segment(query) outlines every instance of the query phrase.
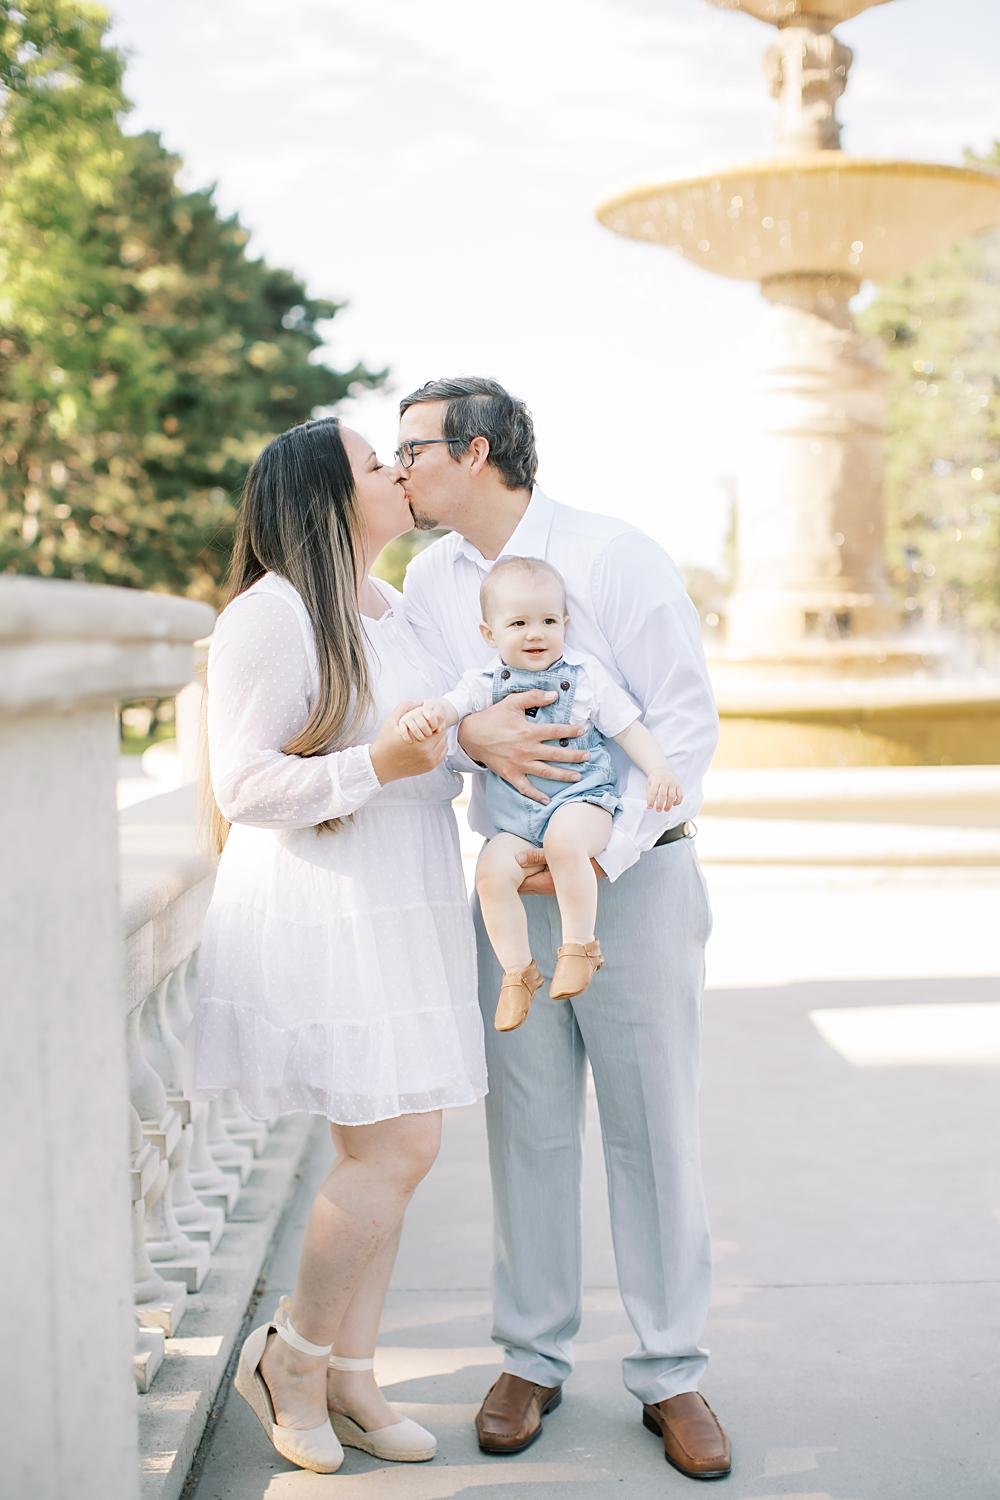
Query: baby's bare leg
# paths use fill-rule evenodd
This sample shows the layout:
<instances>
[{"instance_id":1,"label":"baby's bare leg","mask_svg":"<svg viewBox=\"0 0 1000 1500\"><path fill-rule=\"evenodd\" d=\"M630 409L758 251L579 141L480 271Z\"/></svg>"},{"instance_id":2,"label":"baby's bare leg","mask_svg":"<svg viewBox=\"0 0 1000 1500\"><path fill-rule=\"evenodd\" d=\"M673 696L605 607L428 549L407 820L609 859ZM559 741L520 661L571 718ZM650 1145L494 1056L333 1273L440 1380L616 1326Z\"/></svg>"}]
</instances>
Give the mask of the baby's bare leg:
<instances>
[{"instance_id":1,"label":"baby's bare leg","mask_svg":"<svg viewBox=\"0 0 1000 1500\"><path fill-rule=\"evenodd\" d=\"M527 873L517 862L517 855L534 847L528 841L508 833L500 833L486 844L479 857L476 875L476 885L485 926L496 956L505 970L523 969L529 965L532 957L529 944L527 918L518 890Z\"/></svg>"},{"instance_id":2,"label":"baby's bare leg","mask_svg":"<svg viewBox=\"0 0 1000 1500\"><path fill-rule=\"evenodd\" d=\"M606 847L612 826L612 815L596 805L582 802L571 802L557 810L548 822L543 840L543 848L555 888L562 921L562 943L587 943L594 940L598 894L597 876L590 861Z\"/></svg>"}]
</instances>

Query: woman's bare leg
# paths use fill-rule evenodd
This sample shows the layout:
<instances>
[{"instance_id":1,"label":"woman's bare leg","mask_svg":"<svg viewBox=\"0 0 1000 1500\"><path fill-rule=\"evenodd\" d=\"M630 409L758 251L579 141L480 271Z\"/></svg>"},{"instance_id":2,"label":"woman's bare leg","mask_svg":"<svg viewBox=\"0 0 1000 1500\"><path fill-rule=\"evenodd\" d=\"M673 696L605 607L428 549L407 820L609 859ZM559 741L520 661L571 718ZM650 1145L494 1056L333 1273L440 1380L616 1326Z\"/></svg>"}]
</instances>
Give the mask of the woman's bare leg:
<instances>
[{"instance_id":1,"label":"woman's bare leg","mask_svg":"<svg viewBox=\"0 0 1000 1500\"><path fill-rule=\"evenodd\" d=\"M334 1354L353 1359L370 1359L375 1353L384 1304L397 1254L402 1228L401 1224L386 1239L363 1273L334 1341ZM368 1432L398 1421L400 1417L377 1387L373 1371L337 1371L330 1368L327 1379L327 1404L349 1415Z\"/></svg>"},{"instance_id":2,"label":"woman's bare leg","mask_svg":"<svg viewBox=\"0 0 1000 1500\"><path fill-rule=\"evenodd\" d=\"M499 833L486 844L480 854L476 874L476 885L485 926L495 953L504 970L516 970L526 968L532 960L528 935L527 917L517 889L528 874L517 862L517 855L534 847L526 840L508 833Z\"/></svg>"},{"instance_id":3,"label":"woman's bare leg","mask_svg":"<svg viewBox=\"0 0 1000 1500\"><path fill-rule=\"evenodd\" d=\"M547 825L543 840L543 848L556 892L562 923L562 943L586 943L594 940L598 897L597 877L590 860L606 848L612 825L611 814L596 805L581 802L568 804L555 811Z\"/></svg>"},{"instance_id":4,"label":"woman's bare leg","mask_svg":"<svg viewBox=\"0 0 1000 1500\"><path fill-rule=\"evenodd\" d=\"M434 1111L361 1126L336 1126L336 1143L342 1153L316 1194L307 1223L291 1307L291 1321L298 1332L316 1344L333 1344L366 1271L398 1229L413 1192L434 1161L440 1143L441 1111ZM261 1371L270 1390L279 1425L303 1428L319 1426L326 1417L326 1359L304 1355L272 1336L261 1362Z\"/></svg>"}]
</instances>

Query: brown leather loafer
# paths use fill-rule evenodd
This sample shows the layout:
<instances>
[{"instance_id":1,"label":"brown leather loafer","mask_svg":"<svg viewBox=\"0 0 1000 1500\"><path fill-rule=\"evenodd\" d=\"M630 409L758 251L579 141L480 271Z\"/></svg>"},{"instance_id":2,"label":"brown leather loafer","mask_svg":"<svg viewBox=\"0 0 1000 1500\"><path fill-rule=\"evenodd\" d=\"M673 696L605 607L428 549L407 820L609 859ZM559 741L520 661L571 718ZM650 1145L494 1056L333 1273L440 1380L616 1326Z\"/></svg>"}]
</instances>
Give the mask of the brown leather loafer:
<instances>
[{"instance_id":1,"label":"brown leather loafer","mask_svg":"<svg viewBox=\"0 0 1000 1500\"><path fill-rule=\"evenodd\" d=\"M528 1447L540 1434L543 1416L557 1407L562 1399L561 1386L548 1388L504 1372L489 1390L474 1421L481 1451L496 1455L519 1453Z\"/></svg>"},{"instance_id":2,"label":"brown leather loafer","mask_svg":"<svg viewBox=\"0 0 1000 1500\"><path fill-rule=\"evenodd\" d=\"M504 970L494 1024L496 1031L508 1031L516 1029L527 1019L534 995L544 981L543 977L534 960L526 968L519 970Z\"/></svg>"},{"instance_id":3,"label":"brown leather loafer","mask_svg":"<svg viewBox=\"0 0 1000 1500\"><path fill-rule=\"evenodd\" d=\"M573 997L583 992L589 985L593 977L604 963L599 941L595 939L587 944L567 943L557 948L557 960L550 988L550 997L555 1000Z\"/></svg>"},{"instance_id":4,"label":"brown leather loafer","mask_svg":"<svg viewBox=\"0 0 1000 1500\"><path fill-rule=\"evenodd\" d=\"M680 1472L688 1477L707 1480L725 1477L731 1470L731 1449L729 1441L717 1418L702 1396L696 1392L688 1392L652 1405L643 1405L643 1426L663 1439L665 1459Z\"/></svg>"}]
</instances>

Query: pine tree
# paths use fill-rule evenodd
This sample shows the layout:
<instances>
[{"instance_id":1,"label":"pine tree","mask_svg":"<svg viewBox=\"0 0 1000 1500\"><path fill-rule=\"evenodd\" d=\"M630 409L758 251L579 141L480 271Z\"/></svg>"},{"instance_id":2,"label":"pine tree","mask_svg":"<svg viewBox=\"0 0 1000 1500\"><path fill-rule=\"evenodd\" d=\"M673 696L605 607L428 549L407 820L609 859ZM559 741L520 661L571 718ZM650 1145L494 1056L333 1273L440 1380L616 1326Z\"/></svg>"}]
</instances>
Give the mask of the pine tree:
<instances>
[{"instance_id":1,"label":"pine tree","mask_svg":"<svg viewBox=\"0 0 1000 1500\"><path fill-rule=\"evenodd\" d=\"M320 408L330 409L352 389L379 384L385 375L360 366L341 372L315 360L324 343L318 325L336 317L337 304L310 296L294 275L247 255L247 232L236 217L221 218L210 190L185 192L176 183L180 165L153 133L126 136L121 57L106 42L107 17L99 7L62 0L0 0L0 485L0 569L164 589L216 600L229 551L237 492L248 462L270 436Z\"/></svg>"}]
</instances>

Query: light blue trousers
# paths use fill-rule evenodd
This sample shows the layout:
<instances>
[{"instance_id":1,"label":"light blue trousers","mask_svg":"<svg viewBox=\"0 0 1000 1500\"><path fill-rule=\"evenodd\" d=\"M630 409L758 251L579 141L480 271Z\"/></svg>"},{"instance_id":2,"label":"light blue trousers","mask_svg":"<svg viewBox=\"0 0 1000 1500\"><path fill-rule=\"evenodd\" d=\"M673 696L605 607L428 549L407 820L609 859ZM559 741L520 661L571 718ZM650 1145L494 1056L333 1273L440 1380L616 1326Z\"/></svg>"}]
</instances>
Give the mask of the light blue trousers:
<instances>
[{"instance_id":1,"label":"light blue trousers","mask_svg":"<svg viewBox=\"0 0 1000 1500\"><path fill-rule=\"evenodd\" d=\"M546 978L525 1024L515 1032L497 1034L492 1025L502 975L474 902L490 1090L486 1102L494 1210L494 1339L505 1351L504 1370L546 1386L561 1384L572 1370L572 1343L582 1321L581 1170L587 1060L592 1070L601 1124L619 1288L639 1345L623 1361L624 1384L640 1400L653 1403L697 1388L709 1354L698 1343L707 1313L711 1283L710 1239L701 1176L699 1140L700 1027L705 945L713 920L693 840L682 839L647 853L615 882L600 882L597 930L606 964L580 998L554 1003L547 995L561 933L555 898L526 896L532 952Z\"/></svg>"}]
</instances>

